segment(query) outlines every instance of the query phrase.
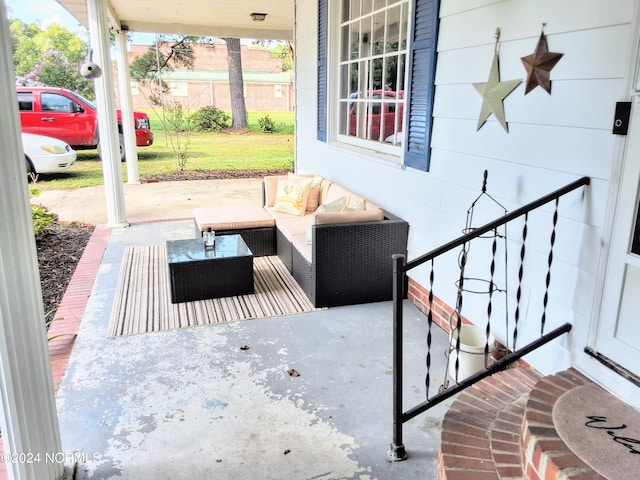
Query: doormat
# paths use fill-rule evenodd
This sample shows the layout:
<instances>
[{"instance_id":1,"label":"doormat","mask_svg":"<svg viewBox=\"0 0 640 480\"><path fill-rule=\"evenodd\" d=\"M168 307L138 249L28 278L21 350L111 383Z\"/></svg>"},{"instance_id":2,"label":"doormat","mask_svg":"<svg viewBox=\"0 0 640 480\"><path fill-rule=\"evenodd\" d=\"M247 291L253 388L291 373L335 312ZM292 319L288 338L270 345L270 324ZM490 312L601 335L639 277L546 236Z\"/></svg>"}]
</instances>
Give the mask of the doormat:
<instances>
[{"instance_id":1,"label":"doormat","mask_svg":"<svg viewBox=\"0 0 640 480\"><path fill-rule=\"evenodd\" d=\"M560 397L554 406L553 417L555 427L562 440L580 459L605 478L613 480L637 480L640 470L640 412L594 384L589 384L571 390Z\"/></svg>"},{"instance_id":2,"label":"doormat","mask_svg":"<svg viewBox=\"0 0 640 480\"><path fill-rule=\"evenodd\" d=\"M139 334L236 321L309 312L317 310L277 256L254 258L254 294L244 295L172 304L170 298L170 290L167 258L165 245L131 247L126 249L123 258L107 335L113 337Z\"/></svg>"}]
</instances>

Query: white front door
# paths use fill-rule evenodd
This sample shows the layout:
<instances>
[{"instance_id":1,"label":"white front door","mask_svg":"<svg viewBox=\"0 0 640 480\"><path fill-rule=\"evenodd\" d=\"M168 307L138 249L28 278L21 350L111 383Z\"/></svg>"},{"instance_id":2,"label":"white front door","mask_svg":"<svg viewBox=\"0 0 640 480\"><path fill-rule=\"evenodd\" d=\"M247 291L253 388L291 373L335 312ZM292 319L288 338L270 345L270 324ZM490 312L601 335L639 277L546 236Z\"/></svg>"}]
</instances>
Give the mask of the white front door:
<instances>
[{"instance_id":1,"label":"white front door","mask_svg":"<svg viewBox=\"0 0 640 480\"><path fill-rule=\"evenodd\" d=\"M639 223L640 157L640 98L634 97L625 153L620 179L620 188L616 208L602 305L597 333L594 346L596 351L630 372L640 377L640 227Z\"/></svg>"}]
</instances>

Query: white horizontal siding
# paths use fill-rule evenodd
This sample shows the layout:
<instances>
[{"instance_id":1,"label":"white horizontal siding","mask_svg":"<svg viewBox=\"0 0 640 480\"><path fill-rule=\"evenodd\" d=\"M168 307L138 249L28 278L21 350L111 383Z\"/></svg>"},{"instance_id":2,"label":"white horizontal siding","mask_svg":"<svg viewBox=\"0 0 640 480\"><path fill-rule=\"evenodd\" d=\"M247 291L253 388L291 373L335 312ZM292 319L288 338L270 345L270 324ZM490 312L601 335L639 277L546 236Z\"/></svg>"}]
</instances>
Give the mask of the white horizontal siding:
<instances>
[{"instance_id":1,"label":"white horizontal siding","mask_svg":"<svg viewBox=\"0 0 640 480\"><path fill-rule=\"evenodd\" d=\"M444 50L464 48L475 45L493 44L493 36L497 27L501 28L501 40L507 42L517 39L538 37L544 22L546 35L554 35L561 32L576 32L594 30L608 26L629 24L635 13L635 0L616 0L612 2L600 0L569 0L565 1L545 0L462 1L458 0L442 0L441 5L441 21L438 46L438 50Z\"/></svg>"},{"instance_id":2,"label":"white horizontal siding","mask_svg":"<svg viewBox=\"0 0 640 480\"><path fill-rule=\"evenodd\" d=\"M439 118L434 126L432 148L453 154L493 159L525 166L533 166L549 170L569 173L579 176L585 175L601 179L609 179L611 167L609 159L618 139L611 134L610 130L600 130L571 128L547 125L525 125L511 124L510 133L506 134L500 125L494 121L488 123L481 130L482 134L476 132L476 121L447 118Z\"/></svg>"},{"instance_id":3,"label":"white horizontal siding","mask_svg":"<svg viewBox=\"0 0 640 480\"><path fill-rule=\"evenodd\" d=\"M580 321L569 339L563 339L530 358L534 365L544 372L565 368L570 360L581 355L586 342L593 301L598 295L596 279L606 240L605 227L610 184L626 139L611 134L615 102L628 100L634 38L636 0L605 2L601 0L442 0L438 50L431 161L429 173L398 168L365 152L316 141L317 24L317 2L297 2L296 54L296 137L297 167L303 171L320 173L366 196L410 222L409 259L414 258L460 235L468 206L479 195L484 169L489 171L488 191L511 211L583 176L591 177L592 185L561 200L552 274L551 322ZM544 287L549 239L549 225L552 206L544 208L545 215L531 217L526 263L528 271L523 284L523 311L540 316L539 290ZM523 79L523 83L507 97L504 103L509 132L505 132L493 115L479 131L475 131L482 101L472 83L487 82L495 45L494 32L500 27L500 75L502 80ZM550 51L565 54L551 72L551 96L539 87L524 96L526 72L520 58L534 52L544 22ZM436 294L452 305L455 301L457 251L436 270ZM509 254L517 259L522 225L510 229ZM427 287L429 269L424 266L410 273L415 280ZM529 335L528 325L521 335Z\"/></svg>"}]
</instances>

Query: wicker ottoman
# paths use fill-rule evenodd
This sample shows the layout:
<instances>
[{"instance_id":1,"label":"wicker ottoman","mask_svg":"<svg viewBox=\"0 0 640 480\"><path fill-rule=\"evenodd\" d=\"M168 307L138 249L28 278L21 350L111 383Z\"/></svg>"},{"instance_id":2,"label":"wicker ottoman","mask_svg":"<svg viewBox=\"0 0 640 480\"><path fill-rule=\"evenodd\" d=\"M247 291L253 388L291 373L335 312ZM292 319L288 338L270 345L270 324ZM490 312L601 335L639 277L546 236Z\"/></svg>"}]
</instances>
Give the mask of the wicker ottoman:
<instances>
[{"instance_id":1,"label":"wicker ottoman","mask_svg":"<svg viewBox=\"0 0 640 480\"><path fill-rule=\"evenodd\" d=\"M209 226L216 234L240 234L255 256L268 256L276 254L275 228L275 219L260 205L230 205L228 206L215 206L198 208L194 209L194 223L196 238L200 238Z\"/></svg>"}]
</instances>

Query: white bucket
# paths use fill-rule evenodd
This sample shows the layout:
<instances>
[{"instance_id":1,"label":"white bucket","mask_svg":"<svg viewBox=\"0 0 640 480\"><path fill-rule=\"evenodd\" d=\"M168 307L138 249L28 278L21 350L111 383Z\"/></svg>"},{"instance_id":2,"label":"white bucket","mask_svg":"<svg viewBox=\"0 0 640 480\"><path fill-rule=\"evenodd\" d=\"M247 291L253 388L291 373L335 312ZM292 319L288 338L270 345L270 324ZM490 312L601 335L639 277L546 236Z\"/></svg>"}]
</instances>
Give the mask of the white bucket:
<instances>
[{"instance_id":1,"label":"white bucket","mask_svg":"<svg viewBox=\"0 0 640 480\"><path fill-rule=\"evenodd\" d=\"M486 330L472 325L462 325L460 331L460 351L456 353L456 342L458 334L458 330L454 329L449 336L450 341L449 360L449 374L452 379L456 379L456 373L455 369L456 359L460 360L459 361L458 375L457 379L460 381L484 369L484 352L486 339ZM489 347L489 353L493 352L494 339L491 334L488 341Z\"/></svg>"}]
</instances>

